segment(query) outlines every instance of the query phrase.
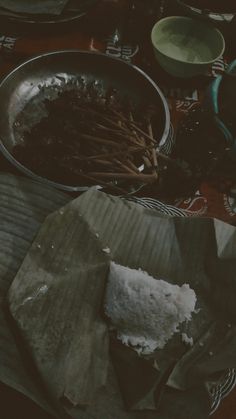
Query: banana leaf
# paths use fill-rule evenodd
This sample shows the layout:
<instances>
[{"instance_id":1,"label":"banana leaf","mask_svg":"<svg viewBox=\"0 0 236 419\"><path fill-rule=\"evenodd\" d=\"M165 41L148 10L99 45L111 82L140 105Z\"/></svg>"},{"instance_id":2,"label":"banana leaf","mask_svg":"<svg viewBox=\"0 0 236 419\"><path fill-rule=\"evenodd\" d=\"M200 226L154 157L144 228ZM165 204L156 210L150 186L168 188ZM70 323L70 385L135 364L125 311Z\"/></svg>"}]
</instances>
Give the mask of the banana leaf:
<instances>
[{"instance_id":1,"label":"banana leaf","mask_svg":"<svg viewBox=\"0 0 236 419\"><path fill-rule=\"evenodd\" d=\"M35 377L35 371L28 362L28 354L25 354L16 336L14 328L10 321L6 308L6 296L9 288L16 274L42 223L48 214L65 204L71 200L66 195L33 181L7 174L0 173L0 379L1 383L31 399L49 413L54 413L54 410L48 401L47 394L40 380Z\"/></svg>"},{"instance_id":2,"label":"banana leaf","mask_svg":"<svg viewBox=\"0 0 236 419\"><path fill-rule=\"evenodd\" d=\"M112 418L179 419L188 419L197 417L206 418L210 411L210 401L209 388L218 373L222 373L228 368L236 365L236 342L234 306L230 299L231 288L225 287L222 269L220 278L215 281L213 266L224 262L228 280L234 282L236 251L236 236L234 227L228 229L226 223L206 218L181 218L160 216L155 211L143 208L133 203L91 189L46 219L14 280L9 293L9 308L28 347L39 373L52 399L75 419L99 418L108 419ZM151 356L137 360L133 351L116 345L111 334L110 343L110 362L107 355L107 328L109 321L103 316L102 303L110 260L133 269L141 268L153 276L180 285L187 283L195 290L197 297L197 311L193 315L192 321L184 324L162 350L158 350ZM224 303L229 302L228 313L218 309L218 290L215 296L216 283ZM182 332L193 338L193 347L188 347L182 340ZM93 357L96 371L92 370L89 362ZM85 353L84 346L88 348L88 359ZM117 392L117 382L121 390Z\"/></svg>"}]
</instances>

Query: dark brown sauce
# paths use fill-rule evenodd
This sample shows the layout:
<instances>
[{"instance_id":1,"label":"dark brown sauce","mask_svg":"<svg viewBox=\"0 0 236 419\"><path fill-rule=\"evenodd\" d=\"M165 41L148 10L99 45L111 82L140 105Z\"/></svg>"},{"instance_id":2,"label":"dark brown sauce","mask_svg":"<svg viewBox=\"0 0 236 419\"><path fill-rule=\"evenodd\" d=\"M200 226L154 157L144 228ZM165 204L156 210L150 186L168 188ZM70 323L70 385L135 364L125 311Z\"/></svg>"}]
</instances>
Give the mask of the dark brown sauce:
<instances>
[{"instance_id":1,"label":"dark brown sauce","mask_svg":"<svg viewBox=\"0 0 236 419\"><path fill-rule=\"evenodd\" d=\"M130 115L140 129L147 130L147 112L142 109L136 109L129 103L121 104L114 99L115 95L113 91L105 98L92 98L88 96L82 96L76 91L71 90L62 93L54 100L45 100L44 104L47 110L47 116L43 117L31 130L23 132L24 143L14 147L12 153L15 159L32 172L44 178L61 184L73 186L88 185L97 183L89 173L98 172L108 173L117 172L123 172L122 163L126 165L128 160L130 166L138 167L143 163L142 156L144 152L142 148L131 153L131 148L135 149L135 144L131 144L136 138L140 141L136 132L132 141L129 140L129 131L132 135L132 129L126 122L123 128L118 127L124 117L128 122ZM106 156L97 159L93 156ZM116 163L119 158L120 164Z\"/></svg>"}]
</instances>

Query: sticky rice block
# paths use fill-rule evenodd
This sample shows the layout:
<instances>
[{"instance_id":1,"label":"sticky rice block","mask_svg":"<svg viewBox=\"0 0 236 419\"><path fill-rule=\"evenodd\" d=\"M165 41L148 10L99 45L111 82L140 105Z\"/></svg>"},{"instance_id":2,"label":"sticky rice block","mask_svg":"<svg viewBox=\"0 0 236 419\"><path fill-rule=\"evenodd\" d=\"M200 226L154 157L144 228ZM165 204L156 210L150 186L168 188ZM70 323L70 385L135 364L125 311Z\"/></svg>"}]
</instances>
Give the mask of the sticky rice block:
<instances>
[{"instance_id":1,"label":"sticky rice block","mask_svg":"<svg viewBox=\"0 0 236 419\"><path fill-rule=\"evenodd\" d=\"M186 283L181 286L175 285L161 279L156 279L141 270L131 269L111 262L105 298L105 309L106 315L111 319L111 324L117 331L117 337L126 345L130 345L138 352L144 354L150 354L156 349L162 349L171 337L178 331L178 327L182 322L191 320L192 314L195 309L196 299L196 294Z\"/></svg>"}]
</instances>

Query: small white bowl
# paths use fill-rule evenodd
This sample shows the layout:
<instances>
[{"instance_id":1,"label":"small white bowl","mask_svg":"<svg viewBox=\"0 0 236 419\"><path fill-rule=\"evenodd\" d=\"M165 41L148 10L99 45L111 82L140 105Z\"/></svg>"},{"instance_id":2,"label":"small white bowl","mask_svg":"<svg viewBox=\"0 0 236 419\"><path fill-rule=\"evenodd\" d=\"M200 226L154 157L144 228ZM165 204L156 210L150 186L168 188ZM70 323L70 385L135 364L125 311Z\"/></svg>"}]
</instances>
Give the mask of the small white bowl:
<instances>
[{"instance_id":1,"label":"small white bowl","mask_svg":"<svg viewBox=\"0 0 236 419\"><path fill-rule=\"evenodd\" d=\"M220 31L214 27L211 23L203 22L194 18L178 16L170 16L162 19L155 24L151 33L151 39L154 50L155 57L163 69L170 74L177 77L191 77L206 73L209 66L215 61L222 56L225 48L225 43L224 38Z\"/></svg>"}]
</instances>

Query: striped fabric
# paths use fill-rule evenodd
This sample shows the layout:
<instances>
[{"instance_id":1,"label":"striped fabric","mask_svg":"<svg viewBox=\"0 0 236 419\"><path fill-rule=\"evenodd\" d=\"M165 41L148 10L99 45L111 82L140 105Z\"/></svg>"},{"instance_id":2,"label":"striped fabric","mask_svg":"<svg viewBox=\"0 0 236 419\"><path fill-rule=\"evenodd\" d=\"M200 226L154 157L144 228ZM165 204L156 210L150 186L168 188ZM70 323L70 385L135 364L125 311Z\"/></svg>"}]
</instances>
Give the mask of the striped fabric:
<instances>
[{"instance_id":1,"label":"striped fabric","mask_svg":"<svg viewBox=\"0 0 236 419\"><path fill-rule=\"evenodd\" d=\"M211 411L211 415L216 411L222 399L226 397L233 389L236 385L236 368L231 368L233 369L228 369L227 373L218 385L213 387L210 391L210 392L212 399Z\"/></svg>"},{"instance_id":2,"label":"striped fabric","mask_svg":"<svg viewBox=\"0 0 236 419\"><path fill-rule=\"evenodd\" d=\"M169 155L172 151L174 144L174 129L172 124L170 124L170 126L169 133L167 138L163 144L160 144L159 150L164 154Z\"/></svg>"}]
</instances>

